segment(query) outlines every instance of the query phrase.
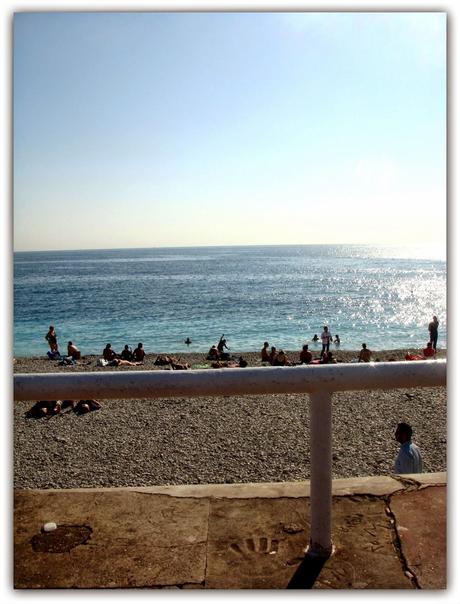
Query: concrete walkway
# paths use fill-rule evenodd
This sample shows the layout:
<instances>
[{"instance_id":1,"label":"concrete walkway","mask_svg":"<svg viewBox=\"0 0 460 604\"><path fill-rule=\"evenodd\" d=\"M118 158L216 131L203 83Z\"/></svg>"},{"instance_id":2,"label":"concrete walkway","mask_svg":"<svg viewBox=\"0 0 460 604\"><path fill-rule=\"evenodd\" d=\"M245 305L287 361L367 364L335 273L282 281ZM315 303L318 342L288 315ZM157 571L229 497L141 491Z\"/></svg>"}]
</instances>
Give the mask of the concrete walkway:
<instances>
[{"instance_id":1,"label":"concrete walkway","mask_svg":"<svg viewBox=\"0 0 460 604\"><path fill-rule=\"evenodd\" d=\"M230 485L196 485L169 487L57 490L16 490L14 508L14 588L89 588L300 589L440 589L446 587L446 473L334 480L333 485L333 531L334 553L325 563L306 556L304 552L309 540L309 482ZM45 522L56 522L57 529L48 533L41 531Z\"/></svg>"}]
</instances>

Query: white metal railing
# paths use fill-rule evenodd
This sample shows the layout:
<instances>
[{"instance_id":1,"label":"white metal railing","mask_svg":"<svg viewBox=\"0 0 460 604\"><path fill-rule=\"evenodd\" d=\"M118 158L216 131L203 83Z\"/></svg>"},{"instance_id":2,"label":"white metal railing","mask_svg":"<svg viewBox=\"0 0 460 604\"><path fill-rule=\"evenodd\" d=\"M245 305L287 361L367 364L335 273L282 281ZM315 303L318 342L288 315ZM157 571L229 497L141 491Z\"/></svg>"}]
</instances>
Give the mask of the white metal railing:
<instances>
[{"instance_id":1,"label":"white metal railing","mask_svg":"<svg viewBox=\"0 0 460 604\"><path fill-rule=\"evenodd\" d=\"M311 520L310 553L328 557L332 549L331 526L332 492L332 393L342 391L445 386L447 374L446 360L434 361L341 364L313 366L208 369L188 371L104 371L76 373L15 374L14 379L14 400L46 400L103 398L109 399L125 398L158 398L247 395L286 393L310 393L310 428L311 448L310 493Z\"/></svg>"}]
</instances>

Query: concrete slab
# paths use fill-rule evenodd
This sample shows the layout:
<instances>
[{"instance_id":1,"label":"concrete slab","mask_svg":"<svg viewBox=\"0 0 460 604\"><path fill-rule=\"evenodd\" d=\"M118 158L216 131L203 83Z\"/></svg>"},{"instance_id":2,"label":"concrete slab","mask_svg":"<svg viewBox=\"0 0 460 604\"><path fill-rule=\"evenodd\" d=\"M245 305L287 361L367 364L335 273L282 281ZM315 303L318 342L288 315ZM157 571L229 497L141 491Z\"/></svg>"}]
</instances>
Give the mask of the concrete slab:
<instances>
[{"instance_id":1,"label":"concrete slab","mask_svg":"<svg viewBox=\"0 0 460 604\"><path fill-rule=\"evenodd\" d=\"M15 491L14 520L14 584L16 588L95 587L109 587L148 586L191 583L198 584L204 581L209 503L206 499L172 499L166 496L121 491L100 493L79 491L75 492L59 491ZM43 524L51 521L58 525L58 530L44 535L41 531Z\"/></svg>"},{"instance_id":2,"label":"concrete slab","mask_svg":"<svg viewBox=\"0 0 460 604\"><path fill-rule=\"evenodd\" d=\"M421 487L438 485L439 486L445 486L447 483L447 472L440 472L438 473L429 473L409 474L405 474L396 476L399 480L404 481L408 480L416 483Z\"/></svg>"},{"instance_id":3,"label":"concrete slab","mask_svg":"<svg viewBox=\"0 0 460 604\"><path fill-rule=\"evenodd\" d=\"M393 543L394 531L391 521L386 512L386 504L384 499L370 496L334 497L332 514L333 522L333 538L335 549L334 555L327 561L313 588L325 589L413 589L414 585L404 573L400 559Z\"/></svg>"},{"instance_id":4,"label":"concrete slab","mask_svg":"<svg viewBox=\"0 0 460 604\"><path fill-rule=\"evenodd\" d=\"M336 479L332 481L332 493L334 496L349 495L369 495L380 496L389 495L405 488L399 481L388 476L373 476L371 477L361 477L342 479Z\"/></svg>"},{"instance_id":5,"label":"concrete slab","mask_svg":"<svg viewBox=\"0 0 460 604\"><path fill-rule=\"evenodd\" d=\"M113 492L114 490L167 495L174 497L233 498L247 499L252 498L289 498L310 497L310 481L254 483L212 484L186 485L168 485L162 486L109 488L90 489L98 492L108 491ZM391 494L404 488L403 482L389 476L371 476L340 479L333 479L332 484L332 495L352 495L357 494L383 496ZM424 475L413 475L419 477Z\"/></svg>"},{"instance_id":6,"label":"concrete slab","mask_svg":"<svg viewBox=\"0 0 460 604\"><path fill-rule=\"evenodd\" d=\"M417 479L378 477L333 481L332 531L335 553L325 562L304 554L310 537L310 498L302 495L309 491L309 482L238 485L187 485L176 487L15 491L14 518L14 587L19 588L162 588L167 587L224 589L247 588L379 589L444 588L446 581L446 486L429 486L442 480L442 476L417 475ZM59 526L53 533L42 533L43 524L52 521ZM375 493L371 495L356 494L362 491Z\"/></svg>"},{"instance_id":7,"label":"concrete slab","mask_svg":"<svg viewBox=\"0 0 460 604\"><path fill-rule=\"evenodd\" d=\"M310 522L309 503L307 499L282 499L274 501L258 500L212 501L209 522L208 560L205 587L223 589L283 589L288 588L341 589L348 588L355 589L414 588L409 577L405 576L399 556L393 544L393 527L385 511L386 505L385 501L376 497L334 497L333 510L333 529L335 552L322 569L316 562L305 557L305 549L309 542Z\"/></svg>"},{"instance_id":8,"label":"concrete slab","mask_svg":"<svg viewBox=\"0 0 460 604\"><path fill-rule=\"evenodd\" d=\"M211 500L209 523L208 560L205 587L215 589L274 589L286 587L304 555L309 538L309 504L307 499L283 499L279 499L219 500Z\"/></svg>"},{"instance_id":9,"label":"concrete slab","mask_svg":"<svg viewBox=\"0 0 460 604\"><path fill-rule=\"evenodd\" d=\"M434 486L422 489L392 496L390 504L390 508L396 520L396 528L401 544L401 550L407 564L408 569L415 575L418 585L423 589L446 589L446 488Z\"/></svg>"}]
</instances>

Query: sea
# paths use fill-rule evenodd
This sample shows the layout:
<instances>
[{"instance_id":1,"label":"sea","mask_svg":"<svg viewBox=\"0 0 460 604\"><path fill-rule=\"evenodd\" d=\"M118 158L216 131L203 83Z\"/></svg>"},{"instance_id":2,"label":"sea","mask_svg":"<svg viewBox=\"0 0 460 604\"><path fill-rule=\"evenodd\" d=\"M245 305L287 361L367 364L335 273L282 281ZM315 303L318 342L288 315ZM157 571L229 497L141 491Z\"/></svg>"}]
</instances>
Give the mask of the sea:
<instances>
[{"instance_id":1,"label":"sea","mask_svg":"<svg viewBox=\"0 0 460 604\"><path fill-rule=\"evenodd\" d=\"M347 245L261 246L201 247L22 252L14 253L14 356L19 357L45 356L48 348L45 336L50 325L55 326L61 351L66 352L67 342L72 340L84 354L100 354L108 342L117 353L127 344L133 348L142 341L146 352L206 352L224 334L231 351L257 351L266 341L280 349L299 350L305 342L315 351L312 337L328 325L332 335L339 334L341 350L358 350L365 341L371 350L423 348L428 338L428 323L436 314L440 322L438 348L446 348L446 259L443 251L420 248Z\"/></svg>"}]
</instances>

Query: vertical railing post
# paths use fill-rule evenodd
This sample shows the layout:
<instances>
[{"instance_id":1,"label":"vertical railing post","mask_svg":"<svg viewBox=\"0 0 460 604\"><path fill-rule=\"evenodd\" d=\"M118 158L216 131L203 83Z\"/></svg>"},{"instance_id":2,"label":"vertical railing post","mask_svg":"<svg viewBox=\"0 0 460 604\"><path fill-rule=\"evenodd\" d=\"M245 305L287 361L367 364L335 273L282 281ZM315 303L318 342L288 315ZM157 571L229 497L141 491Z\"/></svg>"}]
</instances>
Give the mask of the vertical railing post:
<instances>
[{"instance_id":1,"label":"vertical railing post","mask_svg":"<svg viewBox=\"0 0 460 604\"><path fill-rule=\"evenodd\" d=\"M310 393L310 421L311 475L310 482L311 528L310 545L307 553L324 557L329 557L332 551L331 524L332 498L332 396L330 392L322 391Z\"/></svg>"}]
</instances>

